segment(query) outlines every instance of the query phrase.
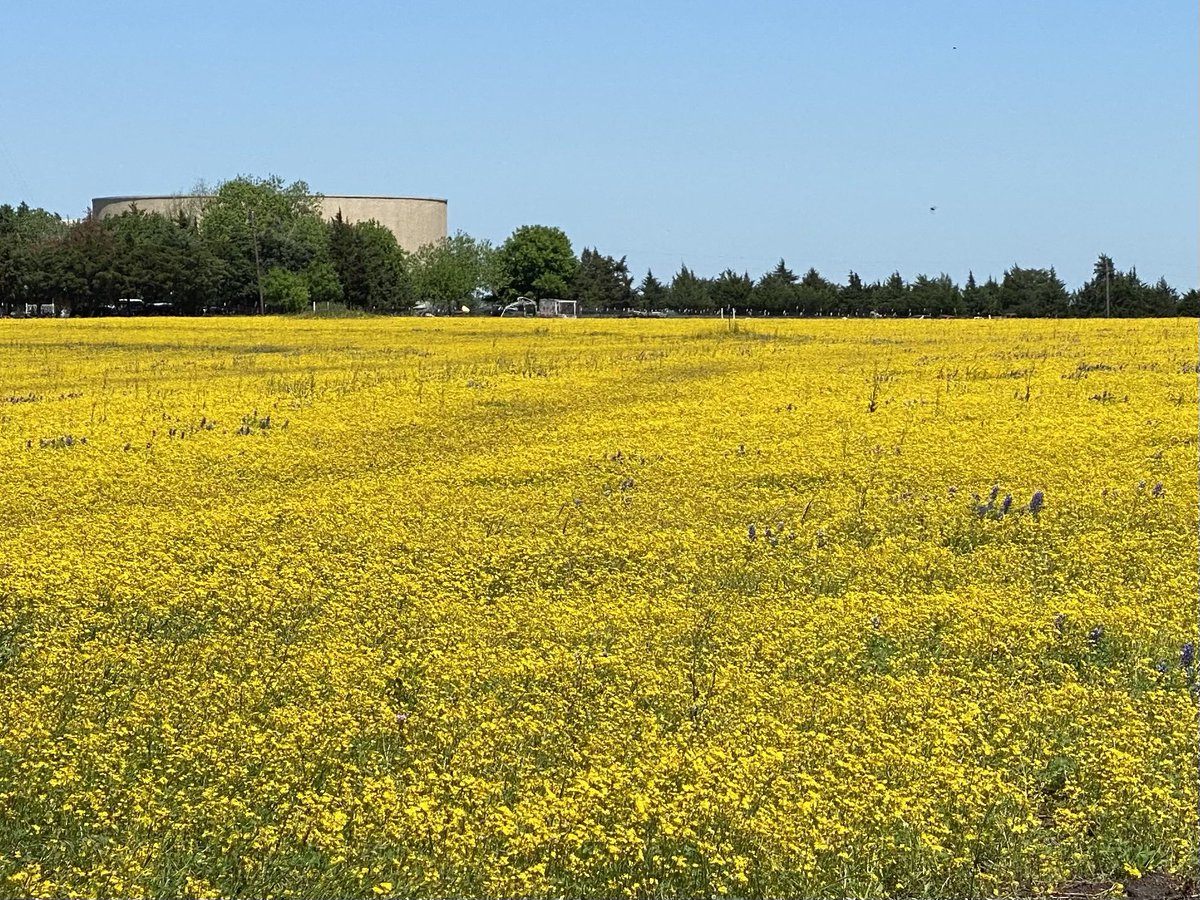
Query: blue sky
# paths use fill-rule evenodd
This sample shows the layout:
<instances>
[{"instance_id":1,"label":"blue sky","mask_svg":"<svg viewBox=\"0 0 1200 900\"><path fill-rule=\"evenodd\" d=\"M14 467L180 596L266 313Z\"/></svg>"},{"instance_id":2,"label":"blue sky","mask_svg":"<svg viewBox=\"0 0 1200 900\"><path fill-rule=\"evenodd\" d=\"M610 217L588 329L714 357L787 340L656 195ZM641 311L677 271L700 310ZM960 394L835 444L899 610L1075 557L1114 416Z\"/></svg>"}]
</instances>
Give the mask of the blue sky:
<instances>
[{"instance_id":1,"label":"blue sky","mask_svg":"<svg viewBox=\"0 0 1200 900\"><path fill-rule=\"evenodd\" d=\"M302 179L322 193L436 196L449 199L450 227L498 243L520 224L560 225L575 244L626 257L639 280L649 266L665 280L683 263L707 276L729 267L757 276L783 258L799 273L811 266L841 282L852 267L869 280L890 274L1001 275L1009 265L1055 266L1071 288L1087 278L1098 253L1182 288L1197 286L1197 4L1191 0L979 0L569 3L541 2L86 2L11 0L0 11L5 76L0 81L0 202L26 202L78 216L94 196L177 192L244 173Z\"/></svg>"}]
</instances>

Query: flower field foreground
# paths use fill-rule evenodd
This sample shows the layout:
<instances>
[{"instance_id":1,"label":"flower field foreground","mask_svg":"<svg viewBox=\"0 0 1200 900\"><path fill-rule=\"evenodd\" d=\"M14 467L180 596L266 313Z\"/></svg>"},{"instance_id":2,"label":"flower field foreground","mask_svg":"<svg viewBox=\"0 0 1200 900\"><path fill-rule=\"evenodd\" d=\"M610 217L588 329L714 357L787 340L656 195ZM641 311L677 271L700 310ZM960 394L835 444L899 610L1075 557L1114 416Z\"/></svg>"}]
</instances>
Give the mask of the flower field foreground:
<instances>
[{"instance_id":1,"label":"flower field foreground","mask_svg":"<svg viewBox=\"0 0 1200 900\"><path fill-rule=\"evenodd\" d=\"M1197 852L1197 321L758 321L738 331L719 321L261 320L0 322L0 895L117 896L964 896L1036 893L1073 878L1156 871L1195 875Z\"/></svg>"}]
</instances>

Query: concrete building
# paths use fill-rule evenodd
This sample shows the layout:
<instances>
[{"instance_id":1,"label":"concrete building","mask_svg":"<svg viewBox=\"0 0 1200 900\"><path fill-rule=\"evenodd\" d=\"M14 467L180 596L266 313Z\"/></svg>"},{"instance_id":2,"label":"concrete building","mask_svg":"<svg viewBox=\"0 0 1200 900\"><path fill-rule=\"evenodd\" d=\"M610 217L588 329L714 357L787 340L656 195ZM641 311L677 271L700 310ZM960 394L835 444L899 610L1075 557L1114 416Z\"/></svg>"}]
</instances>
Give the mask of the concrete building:
<instances>
[{"instance_id":1,"label":"concrete building","mask_svg":"<svg viewBox=\"0 0 1200 900\"><path fill-rule=\"evenodd\" d=\"M343 196L325 195L321 202L321 213L325 219L333 219L339 211L345 221L354 222L374 219L394 233L401 248L411 252L426 244L436 242L447 237L447 201L443 199L376 196ZM182 211L190 215L202 216L206 197L192 195L152 196L123 196L93 198L92 213L97 218L119 215L136 206L140 210L174 216Z\"/></svg>"}]
</instances>

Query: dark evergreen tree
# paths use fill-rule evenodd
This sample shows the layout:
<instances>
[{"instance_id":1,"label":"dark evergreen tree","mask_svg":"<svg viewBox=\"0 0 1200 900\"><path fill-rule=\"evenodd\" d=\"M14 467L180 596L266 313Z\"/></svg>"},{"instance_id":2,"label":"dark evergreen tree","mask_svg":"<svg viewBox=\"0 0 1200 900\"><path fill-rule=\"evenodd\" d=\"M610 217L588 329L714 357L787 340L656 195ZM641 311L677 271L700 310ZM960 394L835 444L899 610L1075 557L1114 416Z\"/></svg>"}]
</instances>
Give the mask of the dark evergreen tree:
<instances>
[{"instance_id":1,"label":"dark evergreen tree","mask_svg":"<svg viewBox=\"0 0 1200 900\"><path fill-rule=\"evenodd\" d=\"M1013 265L1005 273L999 292L999 306L1001 314L1022 317L1041 317L1060 316L1068 313L1070 297L1054 269L1026 268Z\"/></svg>"},{"instance_id":2,"label":"dark evergreen tree","mask_svg":"<svg viewBox=\"0 0 1200 900\"><path fill-rule=\"evenodd\" d=\"M751 299L754 287L753 282L748 273L738 274L731 269L727 269L716 278L712 280L709 293L712 305L721 308L740 309L745 310L751 307Z\"/></svg>"},{"instance_id":3,"label":"dark evergreen tree","mask_svg":"<svg viewBox=\"0 0 1200 900\"><path fill-rule=\"evenodd\" d=\"M876 305L875 310L878 314L886 316L907 316L910 311L908 286L898 271L892 273L886 281L875 292Z\"/></svg>"},{"instance_id":4,"label":"dark evergreen tree","mask_svg":"<svg viewBox=\"0 0 1200 900\"><path fill-rule=\"evenodd\" d=\"M1180 296L1177 309L1177 314L1181 316L1196 318L1200 317L1200 291L1193 287Z\"/></svg>"},{"instance_id":5,"label":"dark evergreen tree","mask_svg":"<svg viewBox=\"0 0 1200 900\"><path fill-rule=\"evenodd\" d=\"M838 291L838 299L835 311L840 315L861 316L869 313L868 300L869 296L860 276L854 271L850 271L848 275L847 284Z\"/></svg>"},{"instance_id":6,"label":"dark evergreen tree","mask_svg":"<svg viewBox=\"0 0 1200 900\"><path fill-rule=\"evenodd\" d=\"M1178 314L1180 298L1179 293L1166 281L1165 277L1160 277L1157 283L1151 287L1145 288L1143 295L1145 307L1144 315L1159 317L1172 317Z\"/></svg>"},{"instance_id":7,"label":"dark evergreen tree","mask_svg":"<svg viewBox=\"0 0 1200 900\"><path fill-rule=\"evenodd\" d=\"M113 236L112 258L107 262L120 299L142 299L145 309L199 316L213 302L221 280L222 265L201 238L194 222L186 217L169 217L155 213L146 213L135 209L121 215L104 219L98 227ZM101 309L97 312L126 312L120 308L114 310Z\"/></svg>"},{"instance_id":8,"label":"dark evergreen tree","mask_svg":"<svg viewBox=\"0 0 1200 900\"><path fill-rule=\"evenodd\" d=\"M823 277L814 267L810 268L796 285L796 305L794 311L804 315L822 315L832 310L837 300L837 289L835 285Z\"/></svg>"},{"instance_id":9,"label":"dark evergreen tree","mask_svg":"<svg viewBox=\"0 0 1200 900\"><path fill-rule=\"evenodd\" d=\"M714 308L710 293L710 284L708 280L699 277L683 264L680 270L674 277L670 289L670 303L673 308L685 312L709 312Z\"/></svg>"},{"instance_id":10,"label":"dark evergreen tree","mask_svg":"<svg viewBox=\"0 0 1200 900\"><path fill-rule=\"evenodd\" d=\"M414 300L414 288L409 257L398 244L392 231L372 220L350 224L345 222L339 210L327 226L329 260L336 279L336 284L325 274L320 261L306 269L311 296L318 301L342 299L348 307L380 311L402 311L412 307Z\"/></svg>"},{"instance_id":11,"label":"dark evergreen tree","mask_svg":"<svg viewBox=\"0 0 1200 900\"><path fill-rule=\"evenodd\" d=\"M1072 307L1078 315L1097 317L1111 316L1116 317L1140 316L1149 314L1150 300L1147 295L1147 289L1138 276L1135 268L1125 272L1118 270L1110 257L1102 253L1093 267L1093 277L1073 294Z\"/></svg>"},{"instance_id":12,"label":"dark evergreen tree","mask_svg":"<svg viewBox=\"0 0 1200 900\"><path fill-rule=\"evenodd\" d=\"M667 305L670 295L669 288L663 284L654 275L649 269L645 277L637 289L638 305L646 312L661 310Z\"/></svg>"},{"instance_id":13,"label":"dark evergreen tree","mask_svg":"<svg viewBox=\"0 0 1200 900\"><path fill-rule=\"evenodd\" d=\"M989 275L988 279L979 289L979 315L991 316L1000 314L1000 285L993 276Z\"/></svg>"},{"instance_id":14,"label":"dark evergreen tree","mask_svg":"<svg viewBox=\"0 0 1200 900\"><path fill-rule=\"evenodd\" d=\"M115 308L121 296L121 274L117 268L118 248L113 232L102 227L100 221L90 218L72 227L61 239L46 242L37 246L32 261L33 276L29 292L32 303L52 304L56 311L64 310L73 315L97 315L107 308Z\"/></svg>"},{"instance_id":15,"label":"dark evergreen tree","mask_svg":"<svg viewBox=\"0 0 1200 900\"><path fill-rule=\"evenodd\" d=\"M624 311L629 309L633 301L632 283L625 257L617 260L610 256L602 255L594 248L585 248L580 255L579 266L574 276L572 298L576 300L581 310L598 311Z\"/></svg>"},{"instance_id":16,"label":"dark evergreen tree","mask_svg":"<svg viewBox=\"0 0 1200 900\"><path fill-rule=\"evenodd\" d=\"M937 278L931 278L922 274L917 276L910 286L910 310L913 315L938 316L958 315L961 311L963 294L947 273L941 273Z\"/></svg>"},{"instance_id":17,"label":"dark evergreen tree","mask_svg":"<svg viewBox=\"0 0 1200 900\"><path fill-rule=\"evenodd\" d=\"M22 309L26 302L33 302L31 289L38 276L34 261L38 246L50 241L61 240L68 230L67 224L57 215L40 208L33 209L23 202L15 208L7 204L0 206L0 315L9 315L12 311Z\"/></svg>"},{"instance_id":18,"label":"dark evergreen tree","mask_svg":"<svg viewBox=\"0 0 1200 900\"><path fill-rule=\"evenodd\" d=\"M797 287L798 279L781 258L776 267L761 278L755 286L752 301L755 307L766 312L781 312L787 310L793 310L798 306Z\"/></svg>"},{"instance_id":19,"label":"dark evergreen tree","mask_svg":"<svg viewBox=\"0 0 1200 900\"><path fill-rule=\"evenodd\" d=\"M980 290L978 286L973 271L969 269L968 278L962 290L962 309L964 314L970 316L980 314L981 306Z\"/></svg>"}]
</instances>

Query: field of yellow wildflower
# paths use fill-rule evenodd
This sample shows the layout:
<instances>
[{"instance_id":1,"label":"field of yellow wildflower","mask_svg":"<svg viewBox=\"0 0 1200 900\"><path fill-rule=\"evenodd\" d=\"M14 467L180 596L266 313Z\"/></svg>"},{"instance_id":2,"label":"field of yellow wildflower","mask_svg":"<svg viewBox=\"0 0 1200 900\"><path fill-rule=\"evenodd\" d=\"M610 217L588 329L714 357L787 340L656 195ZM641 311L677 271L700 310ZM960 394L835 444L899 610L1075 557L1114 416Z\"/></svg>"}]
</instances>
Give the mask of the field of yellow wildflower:
<instances>
[{"instance_id":1,"label":"field of yellow wildflower","mask_svg":"<svg viewBox=\"0 0 1200 900\"><path fill-rule=\"evenodd\" d=\"M0 896L960 896L1034 894L1073 878L1195 872L1197 853L1197 321L753 321L343 320L0 321Z\"/></svg>"}]
</instances>

